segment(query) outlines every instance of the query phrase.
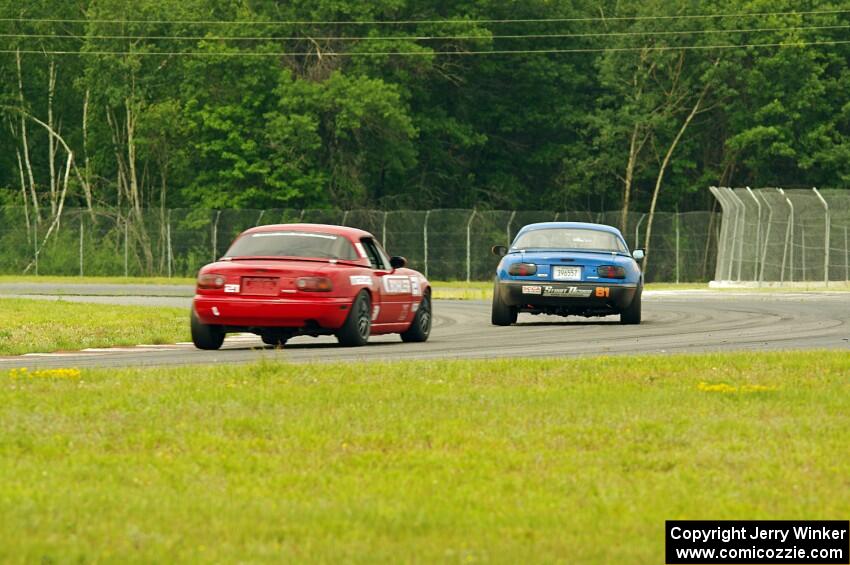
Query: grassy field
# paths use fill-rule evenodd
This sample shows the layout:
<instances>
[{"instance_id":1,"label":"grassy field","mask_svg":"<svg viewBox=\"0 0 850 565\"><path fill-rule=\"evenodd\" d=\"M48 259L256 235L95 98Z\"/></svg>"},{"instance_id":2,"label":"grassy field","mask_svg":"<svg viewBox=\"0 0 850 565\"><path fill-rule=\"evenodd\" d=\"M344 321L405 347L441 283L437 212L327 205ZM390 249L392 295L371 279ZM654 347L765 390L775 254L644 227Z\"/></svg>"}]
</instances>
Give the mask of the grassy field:
<instances>
[{"instance_id":1,"label":"grassy field","mask_svg":"<svg viewBox=\"0 0 850 565\"><path fill-rule=\"evenodd\" d=\"M0 297L0 355L14 355L32 352L50 352L64 350L77 350L90 347L106 347L124 345L172 343L189 340L189 313L187 309L138 306L121 306L7 298Z\"/></svg>"},{"instance_id":2,"label":"grassy field","mask_svg":"<svg viewBox=\"0 0 850 565\"><path fill-rule=\"evenodd\" d=\"M486 562L663 563L664 519L845 519L850 505L850 356L842 352L813 352L560 360L455 361L387 364L218 366L174 369L91 370L0 375L0 562L228 562Z\"/></svg>"},{"instance_id":3,"label":"grassy field","mask_svg":"<svg viewBox=\"0 0 850 565\"><path fill-rule=\"evenodd\" d=\"M155 285L195 285L195 278L181 277L175 277L171 278L165 277L92 277L66 276L0 275L0 284L5 283L49 283L72 284L132 284Z\"/></svg>"}]
</instances>

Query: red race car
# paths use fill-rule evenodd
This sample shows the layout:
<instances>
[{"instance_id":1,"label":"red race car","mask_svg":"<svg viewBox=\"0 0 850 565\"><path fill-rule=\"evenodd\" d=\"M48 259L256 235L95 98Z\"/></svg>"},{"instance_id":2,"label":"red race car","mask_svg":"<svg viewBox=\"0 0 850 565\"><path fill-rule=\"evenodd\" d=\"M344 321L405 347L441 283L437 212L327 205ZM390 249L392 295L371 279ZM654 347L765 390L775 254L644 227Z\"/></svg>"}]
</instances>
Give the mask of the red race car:
<instances>
[{"instance_id":1,"label":"red race car","mask_svg":"<svg viewBox=\"0 0 850 565\"><path fill-rule=\"evenodd\" d=\"M211 350L220 348L227 332L251 332L259 335L267 345L281 345L296 335L334 335L343 346L365 345L370 335L399 333L404 342L425 342L429 337L432 318L431 290L428 281L417 271L405 268L406 260L402 257L388 257L382 247L370 233L354 228L315 224L283 224L256 227L243 232L219 261L205 266L199 272L191 316L191 333L196 348Z\"/></svg>"}]
</instances>

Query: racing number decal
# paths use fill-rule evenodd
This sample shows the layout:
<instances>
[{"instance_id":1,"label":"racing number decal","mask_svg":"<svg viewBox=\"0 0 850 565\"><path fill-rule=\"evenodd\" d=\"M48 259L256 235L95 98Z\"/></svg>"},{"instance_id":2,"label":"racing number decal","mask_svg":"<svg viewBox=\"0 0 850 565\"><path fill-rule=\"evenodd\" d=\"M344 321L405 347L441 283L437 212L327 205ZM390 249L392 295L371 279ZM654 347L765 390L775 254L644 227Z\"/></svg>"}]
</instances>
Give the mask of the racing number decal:
<instances>
[{"instance_id":1,"label":"racing number decal","mask_svg":"<svg viewBox=\"0 0 850 565\"><path fill-rule=\"evenodd\" d=\"M595 296L601 298L606 298L610 297L610 288L606 287L596 287L595 292Z\"/></svg>"},{"instance_id":2,"label":"racing number decal","mask_svg":"<svg viewBox=\"0 0 850 565\"><path fill-rule=\"evenodd\" d=\"M383 276L383 283L385 294L410 294L412 289L411 278L407 276Z\"/></svg>"}]
</instances>

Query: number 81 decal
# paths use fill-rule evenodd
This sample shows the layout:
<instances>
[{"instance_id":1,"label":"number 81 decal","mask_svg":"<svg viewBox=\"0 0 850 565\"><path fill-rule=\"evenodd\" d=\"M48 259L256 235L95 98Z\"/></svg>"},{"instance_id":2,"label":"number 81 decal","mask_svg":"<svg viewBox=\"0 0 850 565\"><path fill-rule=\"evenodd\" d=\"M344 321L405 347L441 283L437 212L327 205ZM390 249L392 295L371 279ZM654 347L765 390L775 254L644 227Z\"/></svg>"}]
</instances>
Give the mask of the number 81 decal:
<instances>
[{"instance_id":1,"label":"number 81 decal","mask_svg":"<svg viewBox=\"0 0 850 565\"><path fill-rule=\"evenodd\" d=\"M601 298L606 298L610 297L610 288L608 287L596 287L595 292L595 296Z\"/></svg>"}]
</instances>

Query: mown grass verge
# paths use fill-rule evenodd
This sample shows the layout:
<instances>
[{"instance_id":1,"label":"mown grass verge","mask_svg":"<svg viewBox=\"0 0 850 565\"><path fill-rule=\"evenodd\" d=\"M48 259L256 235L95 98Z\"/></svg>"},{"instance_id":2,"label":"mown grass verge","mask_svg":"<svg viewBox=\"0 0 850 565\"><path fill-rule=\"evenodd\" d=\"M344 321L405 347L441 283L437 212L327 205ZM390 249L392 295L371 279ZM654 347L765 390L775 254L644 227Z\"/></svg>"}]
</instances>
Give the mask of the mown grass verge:
<instances>
[{"instance_id":1,"label":"mown grass verge","mask_svg":"<svg viewBox=\"0 0 850 565\"><path fill-rule=\"evenodd\" d=\"M115 284L138 285L195 285L195 278L183 277L131 277L109 276L69 276L15 275L0 275L0 283L14 283L18 284L35 283L74 284Z\"/></svg>"},{"instance_id":2,"label":"mown grass verge","mask_svg":"<svg viewBox=\"0 0 850 565\"><path fill-rule=\"evenodd\" d=\"M64 350L77 350L90 347L107 347L125 345L174 343L189 340L189 313L187 309L162 307L125 306L7 298L0 297L0 355L15 355L34 352L50 352Z\"/></svg>"},{"instance_id":3,"label":"mown grass verge","mask_svg":"<svg viewBox=\"0 0 850 565\"><path fill-rule=\"evenodd\" d=\"M295 365L272 364L164 369L91 370L33 377L0 375L0 561L229 562L287 561L322 562L491 561L509 563L533 561L663 563L664 519L840 519L850 506L850 358L843 352L800 353L697 355L661 357Z\"/></svg>"}]
</instances>

